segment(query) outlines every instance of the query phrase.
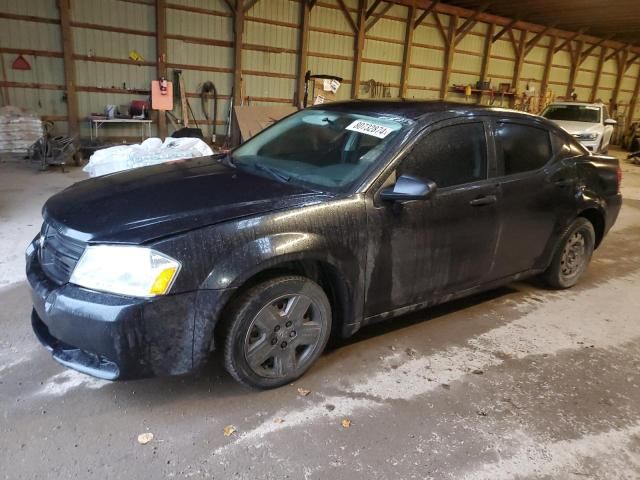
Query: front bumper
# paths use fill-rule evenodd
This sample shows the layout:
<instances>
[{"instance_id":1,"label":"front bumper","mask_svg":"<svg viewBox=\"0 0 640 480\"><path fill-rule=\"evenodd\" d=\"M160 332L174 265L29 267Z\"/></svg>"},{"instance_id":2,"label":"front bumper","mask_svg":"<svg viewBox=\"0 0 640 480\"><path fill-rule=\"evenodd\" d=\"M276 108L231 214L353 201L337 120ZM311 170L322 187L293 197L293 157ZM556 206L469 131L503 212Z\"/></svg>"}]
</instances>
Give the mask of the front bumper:
<instances>
[{"instance_id":1,"label":"front bumper","mask_svg":"<svg viewBox=\"0 0 640 480\"><path fill-rule=\"evenodd\" d=\"M576 138L579 142L582 145L590 151L596 153L599 151L600 145L600 139L598 138L595 140L581 140Z\"/></svg>"},{"instance_id":2,"label":"front bumper","mask_svg":"<svg viewBox=\"0 0 640 480\"><path fill-rule=\"evenodd\" d=\"M57 285L46 276L40 266L33 244L27 252L27 275L33 301L32 324L34 332L43 345L52 352L53 358L61 364L96 377L110 380L137 378L158 375L174 375L188 373L200 367L207 359L210 349L213 329L228 290L205 290L145 299L135 298L93 291L70 284Z\"/></svg>"}]
</instances>

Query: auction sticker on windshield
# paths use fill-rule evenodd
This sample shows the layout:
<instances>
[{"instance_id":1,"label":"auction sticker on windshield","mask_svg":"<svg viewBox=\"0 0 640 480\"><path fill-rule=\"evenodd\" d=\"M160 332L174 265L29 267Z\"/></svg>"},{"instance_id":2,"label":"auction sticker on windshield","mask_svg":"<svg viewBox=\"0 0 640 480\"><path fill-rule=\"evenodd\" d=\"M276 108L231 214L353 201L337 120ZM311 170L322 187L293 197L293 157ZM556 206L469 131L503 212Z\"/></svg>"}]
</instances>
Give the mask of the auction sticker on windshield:
<instances>
[{"instance_id":1,"label":"auction sticker on windshield","mask_svg":"<svg viewBox=\"0 0 640 480\"><path fill-rule=\"evenodd\" d=\"M379 125L365 121L361 120L356 120L346 127L347 130L353 131L376 137L382 139L389 135L393 130L390 128Z\"/></svg>"}]
</instances>

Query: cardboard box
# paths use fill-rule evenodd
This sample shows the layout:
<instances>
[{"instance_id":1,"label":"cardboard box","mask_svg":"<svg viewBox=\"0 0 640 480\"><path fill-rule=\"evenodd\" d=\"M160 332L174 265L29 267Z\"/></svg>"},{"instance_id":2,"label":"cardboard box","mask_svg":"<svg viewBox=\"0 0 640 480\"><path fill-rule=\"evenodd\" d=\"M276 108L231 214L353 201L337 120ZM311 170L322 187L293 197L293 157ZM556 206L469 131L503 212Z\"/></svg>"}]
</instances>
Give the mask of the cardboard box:
<instances>
[{"instance_id":1,"label":"cardboard box","mask_svg":"<svg viewBox=\"0 0 640 480\"><path fill-rule=\"evenodd\" d=\"M240 135L239 142L244 142L277 121L297 111L297 107L290 105L282 105L278 106L238 106L234 107L234 121L236 128Z\"/></svg>"}]
</instances>

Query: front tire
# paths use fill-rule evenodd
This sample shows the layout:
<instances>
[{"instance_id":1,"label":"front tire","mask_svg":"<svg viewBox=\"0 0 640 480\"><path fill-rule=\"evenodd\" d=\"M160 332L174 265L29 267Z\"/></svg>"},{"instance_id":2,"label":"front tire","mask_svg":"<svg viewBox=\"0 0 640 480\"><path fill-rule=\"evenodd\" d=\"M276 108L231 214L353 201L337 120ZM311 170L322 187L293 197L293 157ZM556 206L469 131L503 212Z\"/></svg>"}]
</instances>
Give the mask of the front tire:
<instances>
[{"instance_id":1,"label":"front tire","mask_svg":"<svg viewBox=\"0 0 640 480\"><path fill-rule=\"evenodd\" d=\"M233 303L225 314L224 367L237 381L254 388L263 389L274 388L287 384L303 375L320 355L324 349L330 336L332 322L330 302L320 286L307 278L299 276L283 276L260 283L243 292Z\"/></svg>"},{"instance_id":2,"label":"front tire","mask_svg":"<svg viewBox=\"0 0 640 480\"><path fill-rule=\"evenodd\" d=\"M561 238L553 258L551 264L543 276L547 284L553 288L564 289L574 286L579 280L588 266L595 247L595 231L593 226L590 221L581 217L575 220L565 231Z\"/></svg>"}]
</instances>

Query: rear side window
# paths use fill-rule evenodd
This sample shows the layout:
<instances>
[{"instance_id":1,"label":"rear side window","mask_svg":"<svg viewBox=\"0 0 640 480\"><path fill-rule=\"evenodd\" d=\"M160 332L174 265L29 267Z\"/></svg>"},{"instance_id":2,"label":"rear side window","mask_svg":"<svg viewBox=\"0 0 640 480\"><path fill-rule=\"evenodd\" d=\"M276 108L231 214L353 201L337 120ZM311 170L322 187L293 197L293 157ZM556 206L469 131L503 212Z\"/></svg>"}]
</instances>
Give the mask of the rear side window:
<instances>
[{"instance_id":1,"label":"rear side window","mask_svg":"<svg viewBox=\"0 0 640 480\"><path fill-rule=\"evenodd\" d=\"M536 170L542 167L550 160L552 153L549 132L545 129L526 125L504 122L498 122L496 133L496 146L498 155L502 160L504 167L504 175L509 175Z\"/></svg>"},{"instance_id":2,"label":"rear side window","mask_svg":"<svg viewBox=\"0 0 640 480\"><path fill-rule=\"evenodd\" d=\"M398 175L406 174L433 181L441 188L464 184L487 178L487 160L485 132L483 123L466 123L445 127L429 133L419 140L404 160L398 170Z\"/></svg>"},{"instance_id":3,"label":"rear side window","mask_svg":"<svg viewBox=\"0 0 640 480\"><path fill-rule=\"evenodd\" d=\"M567 136L562 136L555 132L551 132L551 136L555 157L560 159L571 158L588 154L588 151L572 138Z\"/></svg>"}]
</instances>

